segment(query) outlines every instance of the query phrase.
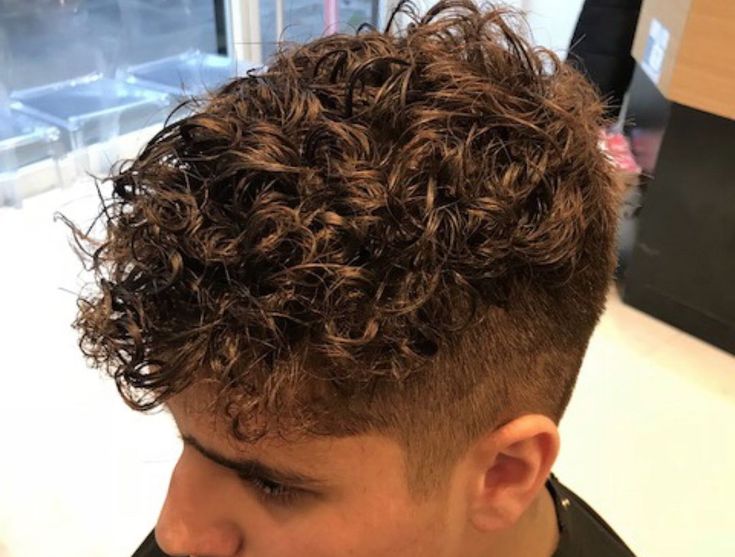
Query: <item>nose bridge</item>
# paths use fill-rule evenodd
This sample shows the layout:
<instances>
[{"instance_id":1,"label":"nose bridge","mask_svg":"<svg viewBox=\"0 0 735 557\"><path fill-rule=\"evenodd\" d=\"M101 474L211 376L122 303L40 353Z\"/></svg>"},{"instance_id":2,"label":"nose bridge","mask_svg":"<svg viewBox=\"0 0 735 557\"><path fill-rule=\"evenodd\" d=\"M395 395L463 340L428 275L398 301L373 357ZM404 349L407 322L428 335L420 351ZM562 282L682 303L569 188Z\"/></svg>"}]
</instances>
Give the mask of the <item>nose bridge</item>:
<instances>
[{"instance_id":1,"label":"nose bridge","mask_svg":"<svg viewBox=\"0 0 735 557\"><path fill-rule=\"evenodd\" d=\"M235 523L229 520L226 514L227 505L218 504L217 500L216 475L208 466L185 448L177 463L171 476L167 495L156 526L156 539L162 550L171 555L205 555L209 557L231 557L238 553L242 544L242 537Z\"/></svg>"}]
</instances>

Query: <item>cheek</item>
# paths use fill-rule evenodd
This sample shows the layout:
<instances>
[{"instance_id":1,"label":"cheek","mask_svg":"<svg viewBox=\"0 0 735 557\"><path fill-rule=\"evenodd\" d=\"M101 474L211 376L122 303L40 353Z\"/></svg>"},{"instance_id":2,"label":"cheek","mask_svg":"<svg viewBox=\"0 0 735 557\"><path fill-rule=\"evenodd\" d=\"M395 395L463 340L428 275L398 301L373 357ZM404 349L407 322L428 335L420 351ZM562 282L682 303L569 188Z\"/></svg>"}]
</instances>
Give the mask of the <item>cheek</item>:
<instances>
[{"instance_id":1,"label":"cheek","mask_svg":"<svg viewBox=\"0 0 735 557\"><path fill-rule=\"evenodd\" d=\"M302 557L432 557L445 554L441 546L445 532L444 521L435 513L419 512L414 508L388 501L356 507L324 508L282 521L269 520L252 533L250 546L254 554L270 557L291 557L295 555ZM256 546L263 549L256 552Z\"/></svg>"}]
</instances>

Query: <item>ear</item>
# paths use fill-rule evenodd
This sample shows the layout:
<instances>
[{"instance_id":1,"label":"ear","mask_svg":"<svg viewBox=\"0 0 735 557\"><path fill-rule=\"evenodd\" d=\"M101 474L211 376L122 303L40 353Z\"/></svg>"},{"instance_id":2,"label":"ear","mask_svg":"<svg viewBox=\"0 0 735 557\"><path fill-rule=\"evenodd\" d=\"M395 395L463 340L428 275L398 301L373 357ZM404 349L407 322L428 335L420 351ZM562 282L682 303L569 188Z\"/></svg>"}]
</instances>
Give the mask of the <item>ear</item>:
<instances>
[{"instance_id":1,"label":"ear","mask_svg":"<svg viewBox=\"0 0 735 557\"><path fill-rule=\"evenodd\" d=\"M533 503L543 488L558 454L560 442L557 425L547 416L535 414L519 417L488 434L476 442L470 450L471 471L470 476L470 518L475 527L482 531L496 531L512 527Z\"/></svg>"}]
</instances>

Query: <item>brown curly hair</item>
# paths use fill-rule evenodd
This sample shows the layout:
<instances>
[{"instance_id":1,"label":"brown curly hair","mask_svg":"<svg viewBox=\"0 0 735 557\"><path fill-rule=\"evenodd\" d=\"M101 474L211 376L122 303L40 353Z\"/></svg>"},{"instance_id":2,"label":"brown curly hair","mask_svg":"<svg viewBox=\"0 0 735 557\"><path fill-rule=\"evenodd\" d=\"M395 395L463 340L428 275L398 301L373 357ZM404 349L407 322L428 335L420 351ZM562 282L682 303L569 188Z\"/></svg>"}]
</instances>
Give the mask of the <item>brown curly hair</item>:
<instances>
[{"instance_id":1,"label":"brown curly hair","mask_svg":"<svg viewBox=\"0 0 735 557\"><path fill-rule=\"evenodd\" d=\"M468 0L441 1L420 18L411 3L401 3L383 32L364 25L353 35L339 34L281 48L265 68L229 82L182 118L166 125L138 155L112 172L112 196L103 202L106 236L97 242L74 226L76 238L86 248L96 280L94 291L80 296L76 327L81 333L80 346L93 365L113 376L123 397L135 409L148 410L197 385L208 385L238 438L252 441L265 434L349 435L368 431L384 433L402 441L412 462L431 454L432 462L448 461L483 431L522 412L541 412L559 420L569 398L592 330L601 314L615 260L614 239L619 195L611 167L597 146L603 108L592 86L551 52L528 44L519 15L505 9L481 9ZM393 17L401 11L410 19L406 30L391 32Z\"/></svg>"}]
</instances>

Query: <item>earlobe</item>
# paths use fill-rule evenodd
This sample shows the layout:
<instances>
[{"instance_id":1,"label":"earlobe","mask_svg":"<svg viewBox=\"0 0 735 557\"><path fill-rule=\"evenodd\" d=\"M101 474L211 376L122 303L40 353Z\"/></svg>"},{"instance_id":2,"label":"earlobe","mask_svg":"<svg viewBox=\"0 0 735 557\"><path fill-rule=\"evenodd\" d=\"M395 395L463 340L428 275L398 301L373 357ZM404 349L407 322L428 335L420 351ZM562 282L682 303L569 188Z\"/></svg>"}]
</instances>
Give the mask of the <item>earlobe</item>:
<instances>
[{"instance_id":1,"label":"earlobe","mask_svg":"<svg viewBox=\"0 0 735 557\"><path fill-rule=\"evenodd\" d=\"M496 531L512 527L531 506L544 486L559 451L559 436L556 424L546 416L534 414L519 417L487 435L484 439L479 440L473 450L475 454L475 464L471 510L473 524L481 531Z\"/></svg>"}]
</instances>

